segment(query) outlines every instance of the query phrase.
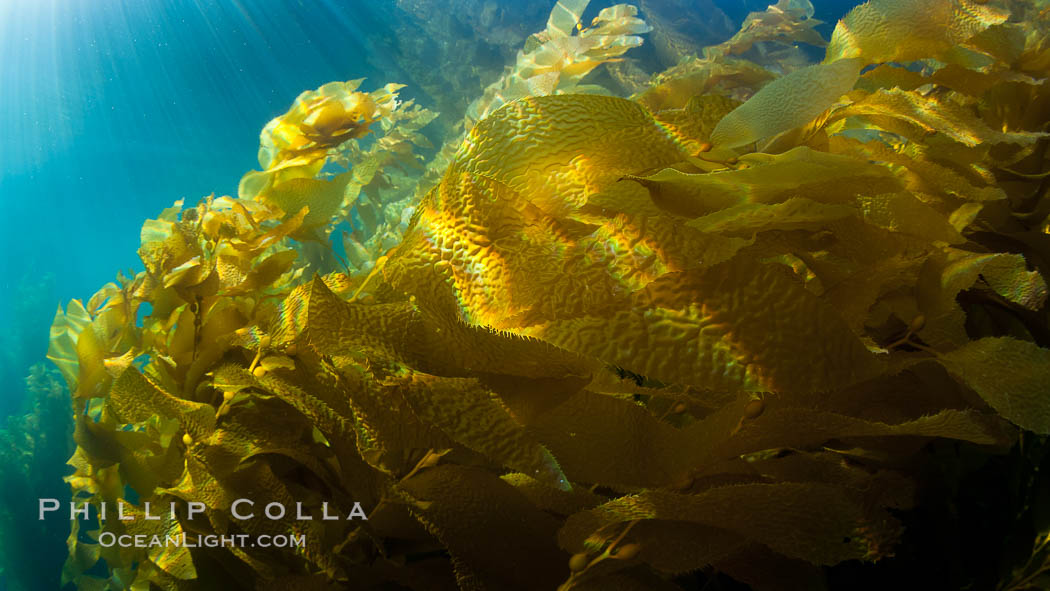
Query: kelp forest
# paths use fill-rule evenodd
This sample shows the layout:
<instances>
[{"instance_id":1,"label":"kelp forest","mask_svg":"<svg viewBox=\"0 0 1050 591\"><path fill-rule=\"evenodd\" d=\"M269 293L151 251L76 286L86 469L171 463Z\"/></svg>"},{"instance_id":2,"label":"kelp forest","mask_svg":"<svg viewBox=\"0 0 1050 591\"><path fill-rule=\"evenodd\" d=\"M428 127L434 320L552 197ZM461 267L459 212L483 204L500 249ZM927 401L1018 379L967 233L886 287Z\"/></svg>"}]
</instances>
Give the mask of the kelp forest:
<instances>
[{"instance_id":1,"label":"kelp forest","mask_svg":"<svg viewBox=\"0 0 1050 591\"><path fill-rule=\"evenodd\" d=\"M749 16L734 36L651 73L630 60L652 29L645 10L621 3L583 19L588 0L560 0L497 80L477 92L461 117L442 126L442 144L426 131L440 113L400 95L399 80L336 81L302 93L260 136L259 167L241 177L238 194L175 202L141 227L141 272L117 275L91 298L62 305L51 328L49 360L29 377L38 414L13 420L0 441L5 482L35 489L22 494L92 507L84 519L48 518L47 528L70 528L60 585L81 591L304 590L756 590L916 588L1020 590L1050 588L1050 318L1046 302L1050 249L1050 7L1045 0L872 0L851 10L825 39L808 0L783 0ZM298 547L119 546L102 541L122 536L288 535L305 541ZM32 576L31 543L4 552L10 588ZM71 434L34 428L33 417L47 415ZM29 532L42 526L11 514L3 526ZM256 518L239 519L238 499L253 500ZM124 520L99 515L101 505L123 507ZM279 518L261 516L271 503L290 509ZM62 486L33 485L49 474Z\"/></svg>"}]
</instances>

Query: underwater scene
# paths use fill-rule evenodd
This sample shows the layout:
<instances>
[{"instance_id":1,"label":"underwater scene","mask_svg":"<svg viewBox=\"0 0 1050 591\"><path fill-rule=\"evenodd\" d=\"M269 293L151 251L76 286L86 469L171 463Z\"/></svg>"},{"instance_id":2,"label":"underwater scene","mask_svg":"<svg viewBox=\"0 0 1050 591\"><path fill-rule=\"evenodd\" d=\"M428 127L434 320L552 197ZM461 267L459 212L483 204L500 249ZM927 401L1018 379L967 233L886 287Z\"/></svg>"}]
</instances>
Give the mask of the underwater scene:
<instances>
[{"instance_id":1,"label":"underwater scene","mask_svg":"<svg viewBox=\"0 0 1050 591\"><path fill-rule=\"evenodd\" d=\"M633 0L396 0L350 1L0 0L0 266L0 480L0 591L395 591L775 591L867 589L1050 590L1050 0Z\"/></svg>"}]
</instances>

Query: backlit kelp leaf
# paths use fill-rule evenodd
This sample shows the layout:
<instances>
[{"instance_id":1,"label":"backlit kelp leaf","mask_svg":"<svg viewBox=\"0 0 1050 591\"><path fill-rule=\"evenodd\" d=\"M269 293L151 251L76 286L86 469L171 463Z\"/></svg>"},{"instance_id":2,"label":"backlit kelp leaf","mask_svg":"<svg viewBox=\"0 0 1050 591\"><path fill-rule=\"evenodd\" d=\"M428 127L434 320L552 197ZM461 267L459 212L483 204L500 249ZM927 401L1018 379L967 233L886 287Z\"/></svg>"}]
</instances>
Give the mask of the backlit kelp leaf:
<instances>
[{"instance_id":1,"label":"backlit kelp leaf","mask_svg":"<svg viewBox=\"0 0 1050 591\"><path fill-rule=\"evenodd\" d=\"M71 582L80 586L85 577L84 573L93 567L99 560L101 548L99 544L81 541L80 537L86 532L80 532L81 521L73 519L71 523L71 530L66 542L68 554L64 563L61 575L61 583L64 587Z\"/></svg>"},{"instance_id":2,"label":"backlit kelp leaf","mask_svg":"<svg viewBox=\"0 0 1050 591\"><path fill-rule=\"evenodd\" d=\"M221 480L226 489L238 498L251 499L254 505L245 509L253 513L254 518L235 521L236 527L251 536L269 536L273 539L283 539L276 536L304 536L303 544L297 546L295 564L304 558L311 567L322 571L335 572L336 566L333 562L332 552L324 548L323 524L316 515L311 519L297 519L296 501L301 501L291 490L294 484L278 477L269 463L261 461L248 462L232 476ZM261 576L283 570L272 563L272 555L254 545L250 544L237 548L239 557L255 567L258 561L270 562L271 566L260 572ZM265 516L261 509L274 502L286 509L283 517L276 519ZM345 520L348 515L350 508L336 507L331 510Z\"/></svg>"},{"instance_id":3,"label":"backlit kelp leaf","mask_svg":"<svg viewBox=\"0 0 1050 591\"><path fill-rule=\"evenodd\" d=\"M895 89L880 89L835 112L832 116L832 120L852 116L863 116L869 118L874 125L887 128L885 120L896 121L908 127L894 127L890 130L903 135L914 141L922 141L927 134L938 133L967 147L975 147L981 144L1011 143L1024 146L1031 144L1048 135L1041 132L994 130L973 112L973 110L944 96Z\"/></svg>"},{"instance_id":4,"label":"backlit kelp leaf","mask_svg":"<svg viewBox=\"0 0 1050 591\"><path fill-rule=\"evenodd\" d=\"M682 109L669 109L653 112L654 119L664 126L672 136L678 138L687 149L699 150L701 142L708 141L717 123L727 114L740 105L738 101L716 94L704 94L690 98ZM686 145L689 140L693 140L691 144Z\"/></svg>"},{"instance_id":5,"label":"backlit kelp leaf","mask_svg":"<svg viewBox=\"0 0 1050 591\"><path fill-rule=\"evenodd\" d=\"M119 472L121 467L107 458L103 459L94 457L80 445L66 464L74 469L74 473L63 477L63 481L69 484L75 494L85 494L104 501L114 501L123 495L123 485ZM109 465L99 468L104 463Z\"/></svg>"},{"instance_id":6,"label":"backlit kelp leaf","mask_svg":"<svg viewBox=\"0 0 1050 591\"><path fill-rule=\"evenodd\" d=\"M226 295L238 295L252 292L268 288L280 277L291 269L298 255L297 251L290 249L277 252L260 261L237 283L226 290Z\"/></svg>"},{"instance_id":7,"label":"backlit kelp leaf","mask_svg":"<svg viewBox=\"0 0 1050 591\"><path fill-rule=\"evenodd\" d=\"M834 134L829 140L831 150L836 153L864 159L872 159L894 165L907 172L900 175L908 188L914 191L932 195L944 194L963 199L977 201L993 201L1007 198L1005 193L999 186L977 186L957 171L924 157L913 157L897 152L881 141L876 140L864 142Z\"/></svg>"},{"instance_id":8,"label":"backlit kelp leaf","mask_svg":"<svg viewBox=\"0 0 1050 591\"><path fill-rule=\"evenodd\" d=\"M774 484L745 484L713 488L696 494L686 495L662 491L650 491L618 498L594 509L571 516L558 533L559 545L571 551L578 551L595 542L600 530L616 523L654 519L682 521L723 529L748 539L764 544L780 554L820 565L828 565L851 559L875 560L887 554L899 535L899 523L884 510L865 506L856 493L845 487L823 483L778 483Z\"/></svg>"},{"instance_id":9,"label":"backlit kelp leaf","mask_svg":"<svg viewBox=\"0 0 1050 591\"><path fill-rule=\"evenodd\" d=\"M952 374L979 394L987 403L1004 417L1022 428L1042 434L1050 434L1050 392L1046 389L1050 381L1050 350L1008 337L988 337L971 342L953 351L939 354L937 358Z\"/></svg>"},{"instance_id":10,"label":"backlit kelp leaf","mask_svg":"<svg viewBox=\"0 0 1050 591\"><path fill-rule=\"evenodd\" d=\"M311 424L302 414L286 412L287 408L266 400L253 400L251 408L238 407L224 417L212 435L201 443L206 444L202 455L207 458L209 467L216 476L228 476L243 463L263 454L278 454L293 459L311 470L319 477L324 478L331 474L319 457L318 449L311 446L308 437L312 428ZM264 416L263 410L270 411L271 416Z\"/></svg>"},{"instance_id":11,"label":"backlit kelp leaf","mask_svg":"<svg viewBox=\"0 0 1050 591\"><path fill-rule=\"evenodd\" d=\"M121 308L110 308L93 318L90 324L86 325L77 338L76 345L78 376L76 382L77 388L73 393L75 398L89 398L103 395L112 380L110 369L116 372L120 366L126 365L127 359L114 360L120 355L115 355L115 349L119 348L130 349L131 343L121 346L122 337L126 332L124 312Z\"/></svg>"},{"instance_id":12,"label":"backlit kelp leaf","mask_svg":"<svg viewBox=\"0 0 1050 591\"><path fill-rule=\"evenodd\" d=\"M1019 82L1036 85L1036 80L1011 71L993 71L985 72L972 69L954 63L950 63L927 74L914 71L893 64L883 64L865 73L861 78L861 82L858 87L869 92L874 92L878 87L887 89L895 87L907 91L915 90L926 84L935 84L979 99L989 90L998 85L1010 82Z\"/></svg>"},{"instance_id":13,"label":"backlit kelp leaf","mask_svg":"<svg viewBox=\"0 0 1050 591\"><path fill-rule=\"evenodd\" d=\"M991 4L972 0L871 0L851 10L836 26L826 53L825 62L847 58L863 58L865 63L904 62L937 56L954 46L965 41L992 25L1003 23L1007 19L1009 12Z\"/></svg>"},{"instance_id":14,"label":"backlit kelp leaf","mask_svg":"<svg viewBox=\"0 0 1050 591\"><path fill-rule=\"evenodd\" d=\"M288 112L270 121L260 134L259 162L268 172L277 171L286 166L308 166L316 163L319 170L329 149L369 133L371 124L391 114L397 107L397 92L403 85L391 84L370 93L356 91L364 78L345 82L330 82L314 90L305 91L298 96Z\"/></svg>"},{"instance_id":15,"label":"backlit kelp leaf","mask_svg":"<svg viewBox=\"0 0 1050 591\"><path fill-rule=\"evenodd\" d=\"M421 426L406 413L408 409L402 400L392 397L381 404L379 386L364 380L360 369L349 360L343 360L343 368L337 368L320 359L310 360L305 354L300 356L295 373L290 376L281 376L279 372L267 372L260 377L252 376L252 382L265 392L272 394L305 417L329 439L349 439L356 442L361 456L373 466L385 472L395 472L401 469L415 449L427 449L434 446L441 447L442 441L427 437ZM245 370L227 370L236 380L236 374ZM224 383L230 382L230 378L222 377Z\"/></svg>"},{"instance_id":16,"label":"backlit kelp leaf","mask_svg":"<svg viewBox=\"0 0 1050 591\"><path fill-rule=\"evenodd\" d=\"M296 289L284 302L275 335L277 341L298 335L321 352L330 355L346 354L356 350L374 351L388 358L408 361L420 370L440 375L461 377L491 374L502 374L540 378L569 378L575 381L592 373L597 365L593 361L538 340L480 327L468 326L454 319L436 319L422 312L410 302L374 305L343 301L317 278L309 284Z\"/></svg>"},{"instance_id":17,"label":"backlit kelp leaf","mask_svg":"<svg viewBox=\"0 0 1050 591\"><path fill-rule=\"evenodd\" d=\"M243 265L249 259L256 257L285 237L296 233L300 228L305 218L310 211L309 207L303 207L293 215L282 215L283 211L276 207L269 207L269 215L281 220L277 225L269 228L264 232L256 231L247 236L245 240L237 239L231 240L227 243L241 255ZM219 252L224 252L220 247Z\"/></svg>"},{"instance_id":18,"label":"backlit kelp leaf","mask_svg":"<svg viewBox=\"0 0 1050 591\"><path fill-rule=\"evenodd\" d=\"M530 426L530 430L555 456L567 476L573 481L605 483L620 486L664 486L674 481L684 469L681 465L687 461L688 442L682 433L669 424L659 420L644 408L630 401L587 391L581 391L540 417Z\"/></svg>"},{"instance_id":19,"label":"backlit kelp leaf","mask_svg":"<svg viewBox=\"0 0 1050 591\"><path fill-rule=\"evenodd\" d=\"M561 252L570 247L570 229L529 205L523 194L496 180L464 171L454 164L447 171L440 185L428 194L417 210L417 216L404 241L392 255L384 269L384 275L395 287L415 296L427 305L459 317L469 323L504 328L538 304L536 297L550 298L550 281L560 278L552 269L539 278L534 272L540 269L528 263L550 257L553 248ZM592 272L594 280L610 285L607 289L595 291L600 294L611 292L611 278Z\"/></svg>"},{"instance_id":20,"label":"backlit kelp leaf","mask_svg":"<svg viewBox=\"0 0 1050 591\"><path fill-rule=\"evenodd\" d=\"M749 237L733 237L701 232L680 224L679 220L667 215L652 216L624 214L605 221L590 235L578 241L576 250L591 258L600 260L602 269L607 275L616 278L611 296L604 301L591 298L592 305L575 307L566 301L546 317L552 318L577 316L581 313L600 314L623 306L626 295L641 289L658 277L669 272L713 266L730 259L738 252L752 243ZM588 281L584 291L593 290L597 283Z\"/></svg>"},{"instance_id":21,"label":"backlit kelp leaf","mask_svg":"<svg viewBox=\"0 0 1050 591\"><path fill-rule=\"evenodd\" d=\"M402 383L399 391L409 403L416 415L425 422L438 428L455 441L509 467L526 473L539 480L564 490L570 490L571 486L554 457L529 433L509 415L495 395L482 387L474 379L440 378L423 374L413 374L410 380Z\"/></svg>"},{"instance_id":22,"label":"backlit kelp leaf","mask_svg":"<svg viewBox=\"0 0 1050 591\"><path fill-rule=\"evenodd\" d=\"M70 301L65 310L59 305L50 329L50 336L47 357L60 369L70 391L76 391L79 372L79 359L77 353L77 342L80 335L91 322L91 317L80 300L75 299Z\"/></svg>"},{"instance_id":23,"label":"backlit kelp leaf","mask_svg":"<svg viewBox=\"0 0 1050 591\"><path fill-rule=\"evenodd\" d=\"M1003 253L1000 257L985 262L981 267L980 276L996 293L1009 301L1030 310L1034 311L1043 307L1047 299L1047 286L1043 275L1037 270L1029 271L1027 263L1021 255L1012 255Z\"/></svg>"},{"instance_id":24,"label":"backlit kelp leaf","mask_svg":"<svg viewBox=\"0 0 1050 591\"><path fill-rule=\"evenodd\" d=\"M595 68L605 63L614 62L627 51L642 44L644 40L638 35L651 31L650 27L638 16L638 10L634 5L620 4L603 8L586 28L578 20L588 2L581 0L568 0L556 4L551 13L547 28L528 37L514 64L498 79L486 87L482 95L470 103L462 124L468 130L500 107L521 98L552 95L558 92L587 92L605 94L605 89L598 85L580 83L582 78ZM440 168L443 158L437 158L430 169Z\"/></svg>"},{"instance_id":25,"label":"backlit kelp leaf","mask_svg":"<svg viewBox=\"0 0 1050 591\"><path fill-rule=\"evenodd\" d=\"M569 37L573 32L590 0L558 0L551 12L548 19L546 30L551 37Z\"/></svg>"},{"instance_id":26,"label":"backlit kelp leaf","mask_svg":"<svg viewBox=\"0 0 1050 591\"><path fill-rule=\"evenodd\" d=\"M744 88L749 89L757 88L776 77L772 72L747 60L737 59L726 59L715 62L686 56L679 64L664 72L656 75L652 86L632 98L647 108L650 112L655 113L668 109L681 109L694 97L711 93L728 94L734 89Z\"/></svg>"},{"instance_id":27,"label":"backlit kelp leaf","mask_svg":"<svg viewBox=\"0 0 1050 591\"><path fill-rule=\"evenodd\" d=\"M1002 253L986 254L950 249L943 255L931 257L924 264L916 288L916 294L919 310L925 317L925 326L918 332L925 342L937 349L950 344L960 346L970 341L964 328L965 314L956 300L957 293L974 285L981 277L997 293L1008 300L1030 309L1036 309L1044 303L1048 294L1045 281L1037 271L1028 271L1023 255Z\"/></svg>"},{"instance_id":28,"label":"backlit kelp leaf","mask_svg":"<svg viewBox=\"0 0 1050 591\"><path fill-rule=\"evenodd\" d=\"M881 362L865 349L839 316L778 266L757 264L739 257L706 270L667 274L634 296L634 306L609 318L588 318L550 323L534 334L570 350L584 353L656 380L686 384L717 390L771 391L824 390L844 386L881 372Z\"/></svg>"},{"instance_id":29,"label":"backlit kelp leaf","mask_svg":"<svg viewBox=\"0 0 1050 591\"><path fill-rule=\"evenodd\" d=\"M114 382L109 394L107 408L111 409L124 423L137 423L145 421L154 416L177 419L185 432L195 439L206 438L214 429L214 408L209 405L182 399L167 393L145 376L134 366L124 371Z\"/></svg>"},{"instance_id":30,"label":"backlit kelp leaf","mask_svg":"<svg viewBox=\"0 0 1050 591\"><path fill-rule=\"evenodd\" d=\"M555 487L543 481L522 473L509 473L499 477L513 486L528 498L532 504L547 512L567 516L583 510L592 508L606 501L605 497L593 493L582 487L575 487L570 490Z\"/></svg>"},{"instance_id":31,"label":"backlit kelp leaf","mask_svg":"<svg viewBox=\"0 0 1050 591\"><path fill-rule=\"evenodd\" d=\"M779 482L834 482L850 487L868 499L870 504L897 509L911 509L915 502L915 485L908 476L891 470L865 465L858 462L844 462L842 453L830 451L808 452L797 450L782 450L774 455L759 453L738 460L740 468ZM734 469L726 467L726 472Z\"/></svg>"},{"instance_id":32,"label":"backlit kelp leaf","mask_svg":"<svg viewBox=\"0 0 1050 591\"><path fill-rule=\"evenodd\" d=\"M273 331L274 342L291 342L301 339L317 348L319 352L330 355L348 352L352 347L378 351L391 358L399 358L396 352L402 344L405 329L410 325L412 316L411 306L404 304L383 304L375 306L352 305L337 297L320 278L315 276L312 281L293 290L283 303Z\"/></svg>"},{"instance_id":33,"label":"backlit kelp leaf","mask_svg":"<svg viewBox=\"0 0 1050 591\"><path fill-rule=\"evenodd\" d=\"M630 542L640 544L641 548L637 559L664 573L680 574L703 568L729 556L747 542L745 537L723 529L682 521L647 519L636 524L628 534Z\"/></svg>"},{"instance_id":34,"label":"backlit kelp leaf","mask_svg":"<svg viewBox=\"0 0 1050 591\"><path fill-rule=\"evenodd\" d=\"M128 451L123 454L121 460L122 471L127 485L139 492L143 496L151 496L158 486L171 486L181 478L184 465L183 450L171 443L179 432L180 426L176 420L166 420L167 425L163 434L159 434L148 427L145 432L134 432L141 434L146 443L139 443L124 441L127 433L134 433L129 431L120 431L117 436Z\"/></svg>"},{"instance_id":35,"label":"backlit kelp leaf","mask_svg":"<svg viewBox=\"0 0 1050 591\"><path fill-rule=\"evenodd\" d=\"M802 198L791 198L784 202L769 205L758 203L743 203L698 218L689 222L688 226L704 232L743 237L770 230L797 230L802 229L815 231L825 227L829 222L852 216L858 216L860 212L855 208L845 205L820 203Z\"/></svg>"},{"instance_id":36,"label":"backlit kelp leaf","mask_svg":"<svg viewBox=\"0 0 1050 591\"><path fill-rule=\"evenodd\" d=\"M742 425L740 430L711 448L710 452L698 458L698 462L708 463L715 458L728 459L778 446L804 448L837 439L898 436L917 436L961 440L983 445L1009 445L1012 435L1001 419L986 413L946 409L937 413L896 424L890 424L853 417L833 412L788 406L779 408L775 401L766 404L769 408L757 419Z\"/></svg>"},{"instance_id":37,"label":"backlit kelp leaf","mask_svg":"<svg viewBox=\"0 0 1050 591\"><path fill-rule=\"evenodd\" d=\"M534 506L523 494L497 476L479 468L451 465L440 465L421 472L399 484L413 513L450 552L460 589L475 591L492 589L521 590L542 588L553 589L568 575L565 556L556 546L553 538L559 524L553 517Z\"/></svg>"},{"instance_id":38,"label":"backlit kelp leaf","mask_svg":"<svg viewBox=\"0 0 1050 591\"><path fill-rule=\"evenodd\" d=\"M823 202L846 202L854 194L870 194L881 189L891 191L900 185L885 167L874 165L866 161L822 152L803 147L797 147L783 154L742 159L750 165L745 168L707 173L691 174L668 168L648 176L625 176L647 188L653 201L663 209L687 217L695 217L743 203L776 203L791 197L803 197Z\"/></svg>"},{"instance_id":39,"label":"backlit kelp leaf","mask_svg":"<svg viewBox=\"0 0 1050 591\"><path fill-rule=\"evenodd\" d=\"M958 244L965 241L962 235L950 225L947 217L935 209L923 203L907 192L882 194L873 196L857 196L856 202L865 221L870 224L896 232L902 232L933 241L938 241L950 244Z\"/></svg>"},{"instance_id":40,"label":"backlit kelp leaf","mask_svg":"<svg viewBox=\"0 0 1050 591\"><path fill-rule=\"evenodd\" d=\"M411 294L432 308L448 310L440 317L503 329L532 324L547 318L577 315L588 309L605 309L629 290L627 277L610 272L608 259L623 255L632 270L645 265L647 256L657 268L665 262L642 228L625 220L618 222L600 218L601 228L559 219L541 212L525 198L532 194L520 193L502 183L460 170L458 165L451 166L439 187L420 205L418 218L403 242L384 267L384 276L395 286ZM597 242L606 236L616 249Z\"/></svg>"},{"instance_id":41,"label":"backlit kelp leaf","mask_svg":"<svg viewBox=\"0 0 1050 591\"><path fill-rule=\"evenodd\" d=\"M843 59L829 63L810 66L794 71L769 83L742 105L725 116L717 125L711 135L711 142L719 147L732 148L741 147L759 140L806 124L832 106L838 98L853 88L863 64L858 59Z\"/></svg>"},{"instance_id":42,"label":"backlit kelp leaf","mask_svg":"<svg viewBox=\"0 0 1050 591\"><path fill-rule=\"evenodd\" d=\"M300 178L292 179L280 184L269 186L261 192L258 198L264 202L275 205L285 212L287 217L292 217L304 207L309 207L308 212L302 221L301 225L292 235L301 239L310 235L310 233L327 225L343 203L343 192L351 173L345 173L330 180L321 180L309 178Z\"/></svg>"},{"instance_id":43,"label":"backlit kelp leaf","mask_svg":"<svg viewBox=\"0 0 1050 591\"><path fill-rule=\"evenodd\" d=\"M185 532L178 519L172 517L170 509L166 511L163 504L152 503L148 519L144 507L133 505L122 499L125 509L125 516L131 519L124 525L131 536L142 535L148 540L157 535L162 542L171 539L181 539ZM182 580L197 579L197 572L189 549L182 544L174 545L162 543L157 545L150 545L145 554L152 563L174 578Z\"/></svg>"},{"instance_id":44,"label":"backlit kelp leaf","mask_svg":"<svg viewBox=\"0 0 1050 591\"><path fill-rule=\"evenodd\" d=\"M147 220L141 231L141 246L137 252L148 273L158 278L165 276L168 272L203 254L197 239L197 226L196 221L197 209L190 209L183 212L184 221Z\"/></svg>"},{"instance_id":45,"label":"backlit kelp leaf","mask_svg":"<svg viewBox=\"0 0 1050 591\"><path fill-rule=\"evenodd\" d=\"M594 214L573 215L574 210L615 182L621 174L681 161L683 155L645 110L626 100L587 96L528 99L505 106L475 128L441 182L419 205L413 225L384 268L385 279L429 305L460 316L467 322L509 329L551 318L578 315L589 309L608 308L612 300L634 288L608 269L602 246L584 238L593 230ZM610 240L652 253L640 252L635 266L644 266L650 253L658 266L662 253L674 250L638 242L640 228L631 228ZM527 129L535 141L516 143L513 139ZM435 287L449 284L451 291ZM551 264L552 253L560 260ZM613 224L603 230L615 232ZM562 199L575 195L570 203ZM631 277L634 269L622 275Z\"/></svg>"},{"instance_id":46,"label":"backlit kelp leaf","mask_svg":"<svg viewBox=\"0 0 1050 591\"><path fill-rule=\"evenodd\" d=\"M868 319L868 311L882 295L900 287L914 284L923 261L923 256L910 253L903 253L881 259L873 264L861 266L849 274L841 281L829 287L823 294L824 299L835 309L857 334L862 334L864 325Z\"/></svg>"},{"instance_id":47,"label":"backlit kelp leaf","mask_svg":"<svg viewBox=\"0 0 1050 591\"><path fill-rule=\"evenodd\" d=\"M504 106L482 121L473 129L455 156L463 170L495 180L527 195L529 202L550 214L567 213L585 202L590 195L623 175L680 161L682 154L644 108L634 102L614 97L587 95L563 95L525 98ZM527 135L530 141L519 141Z\"/></svg>"},{"instance_id":48,"label":"backlit kelp leaf","mask_svg":"<svg viewBox=\"0 0 1050 591\"><path fill-rule=\"evenodd\" d=\"M704 48L703 54L706 59L715 59L729 55L738 55L748 51L755 43L774 41L794 45L797 41L821 47L827 44L815 27L824 23L813 18L814 10L812 3L808 0L780 0L775 4L771 4L762 12L755 11L748 14L737 33L730 39L720 44Z\"/></svg>"}]
</instances>

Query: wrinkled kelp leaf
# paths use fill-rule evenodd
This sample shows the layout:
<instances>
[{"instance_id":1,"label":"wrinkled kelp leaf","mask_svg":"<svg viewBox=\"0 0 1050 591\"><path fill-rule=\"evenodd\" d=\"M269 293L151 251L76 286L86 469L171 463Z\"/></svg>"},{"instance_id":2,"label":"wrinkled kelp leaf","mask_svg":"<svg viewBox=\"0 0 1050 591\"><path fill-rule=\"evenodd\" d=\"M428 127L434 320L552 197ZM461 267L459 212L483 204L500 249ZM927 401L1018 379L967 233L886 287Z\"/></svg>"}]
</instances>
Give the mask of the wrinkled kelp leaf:
<instances>
[{"instance_id":1,"label":"wrinkled kelp leaf","mask_svg":"<svg viewBox=\"0 0 1050 591\"><path fill-rule=\"evenodd\" d=\"M723 118L711 133L711 143L722 147L736 148L806 124L832 106L839 97L853 88L863 65L859 59L843 59L825 64L809 66L786 75L768 84L746 102Z\"/></svg>"},{"instance_id":2,"label":"wrinkled kelp leaf","mask_svg":"<svg viewBox=\"0 0 1050 591\"><path fill-rule=\"evenodd\" d=\"M916 287L919 309L927 320L920 333L925 340L936 348L951 343L959 346L969 341L963 326L965 315L955 298L959 292L972 286L981 278L997 293L1008 300L1029 308L1037 308L1046 301L1047 287L1044 279L1038 272L1028 271L1025 259L1020 255L1003 253L981 254L955 250L950 250L941 255L931 257L925 262Z\"/></svg>"},{"instance_id":3,"label":"wrinkled kelp leaf","mask_svg":"<svg viewBox=\"0 0 1050 591\"><path fill-rule=\"evenodd\" d=\"M783 154L760 159L748 160L746 168L705 173L685 173L672 168L667 168L648 176L626 176L647 188L654 203L663 209L685 217L696 217L737 205L749 203L777 203L787 199L804 197L822 202L848 202L848 198L854 194L868 194L881 189L889 192L899 185L885 168L854 159L798 147Z\"/></svg>"},{"instance_id":4,"label":"wrinkled kelp leaf","mask_svg":"<svg viewBox=\"0 0 1050 591\"><path fill-rule=\"evenodd\" d=\"M956 350L938 355L938 360L964 383L974 389L991 406L1004 417L1022 428L1043 434L1050 433L1050 394L1047 390L1047 385L1050 381L1050 350L1032 344L1007 337L990 337L971 342Z\"/></svg>"},{"instance_id":5,"label":"wrinkled kelp leaf","mask_svg":"<svg viewBox=\"0 0 1050 591\"><path fill-rule=\"evenodd\" d=\"M76 351L76 344L79 336L92 320L80 300L72 300L64 311L59 307L50 330L50 338L47 356L58 367L66 381L70 391L75 391L77 387L77 378L79 374L79 363Z\"/></svg>"},{"instance_id":6,"label":"wrinkled kelp leaf","mask_svg":"<svg viewBox=\"0 0 1050 591\"><path fill-rule=\"evenodd\" d=\"M498 477L478 468L447 465L430 469L401 483L400 487L407 496L410 508L428 528L448 549L453 558L460 588L464 590L553 588L567 572L563 556L554 543L557 521L531 504L525 496ZM477 528L478 523L486 524L484 528Z\"/></svg>"},{"instance_id":7,"label":"wrinkled kelp leaf","mask_svg":"<svg viewBox=\"0 0 1050 591\"><path fill-rule=\"evenodd\" d=\"M549 324L538 335L565 348L590 355L661 381L684 383L717 390L769 391L824 390L843 386L879 373L879 360L866 350L835 312L823 304L779 268L737 260L702 271L670 274L650 284L644 291L636 295L633 309L617 313L610 321L594 317Z\"/></svg>"},{"instance_id":8,"label":"wrinkled kelp leaf","mask_svg":"<svg viewBox=\"0 0 1050 591\"><path fill-rule=\"evenodd\" d=\"M1008 13L997 6L972 0L872 0L855 8L837 24L828 47L826 60L860 57L867 63L890 62L905 62L928 57L935 57L992 25L999 24L1006 20Z\"/></svg>"},{"instance_id":9,"label":"wrinkled kelp leaf","mask_svg":"<svg viewBox=\"0 0 1050 591\"><path fill-rule=\"evenodd\" d=\"M695 495L683 495L661 491L653 491L622 497L594 509L571 516L559 533L559 544L569 549L580 549L600 529L612 524L634 520L663 519L688 522L723 529L763 543L781 554L819 564L831 564L850 559L875 559L887 553L899 534L899 523L886 512L867 509L849 489L821 484L782 483L778 484L748 484L715 488Z\"/></svg>"},{"instance_id":10,"label":"wrinkled kelp leaf","mask_svg":"<svg viewBox=\"0 0 1050 591\"><path fill-rule=\"evenodd\" d=\"M214 411L210 406L182 399L164 391L134 368L129 368L115 381L109 399L109 406L125 423L136 423L145 421L156 414L166 418L176 418L190 436L197 439L208 436L214 428Z\"/></svg>"},{"instance_id":11,"label":"wrinkled kelp leaf","mask_svg":"<svg viewBox=\"0 0 1050 591\"><path fill-rule=\"evenodd\" d=\"M555 459L533 436L516 423L499 402L499 399L472 380L434 377L416 374L401 389L418 416L423 420L438 427L452 439L507 465L564 490L571 488Z\"/></svg>"}]
</instances>

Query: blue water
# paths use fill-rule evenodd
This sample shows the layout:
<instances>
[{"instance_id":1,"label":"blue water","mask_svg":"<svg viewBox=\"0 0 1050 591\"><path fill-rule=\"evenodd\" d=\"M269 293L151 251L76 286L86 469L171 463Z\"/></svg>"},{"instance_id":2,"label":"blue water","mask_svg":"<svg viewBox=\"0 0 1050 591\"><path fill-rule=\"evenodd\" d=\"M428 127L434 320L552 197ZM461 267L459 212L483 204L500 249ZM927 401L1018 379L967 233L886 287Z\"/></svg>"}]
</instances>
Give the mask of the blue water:
<instances>
[{"instance_id":1,"label":"blue water","mask_svg":"<svg viewBox=\"0 0 1050 591\"><path fill-rule=\"evenodd\" d=\"M122 269L142 269L136 254L141 224L180 197L192 202L209 193L235 193L240 174L257 166L258 131L271 118L285 111L298 92L330 81L364 77L380 80L384 78L366 58L370 49L365 30L376 30L383 15L368 11L369 2L277 1L35 0L28 2L0 0L0 241L0 326L12 327L0 335L0 416L16 408L26 364L41 359L46 351L48 326L58 301L89 296Z\"/></svg>"}]
</instances>

